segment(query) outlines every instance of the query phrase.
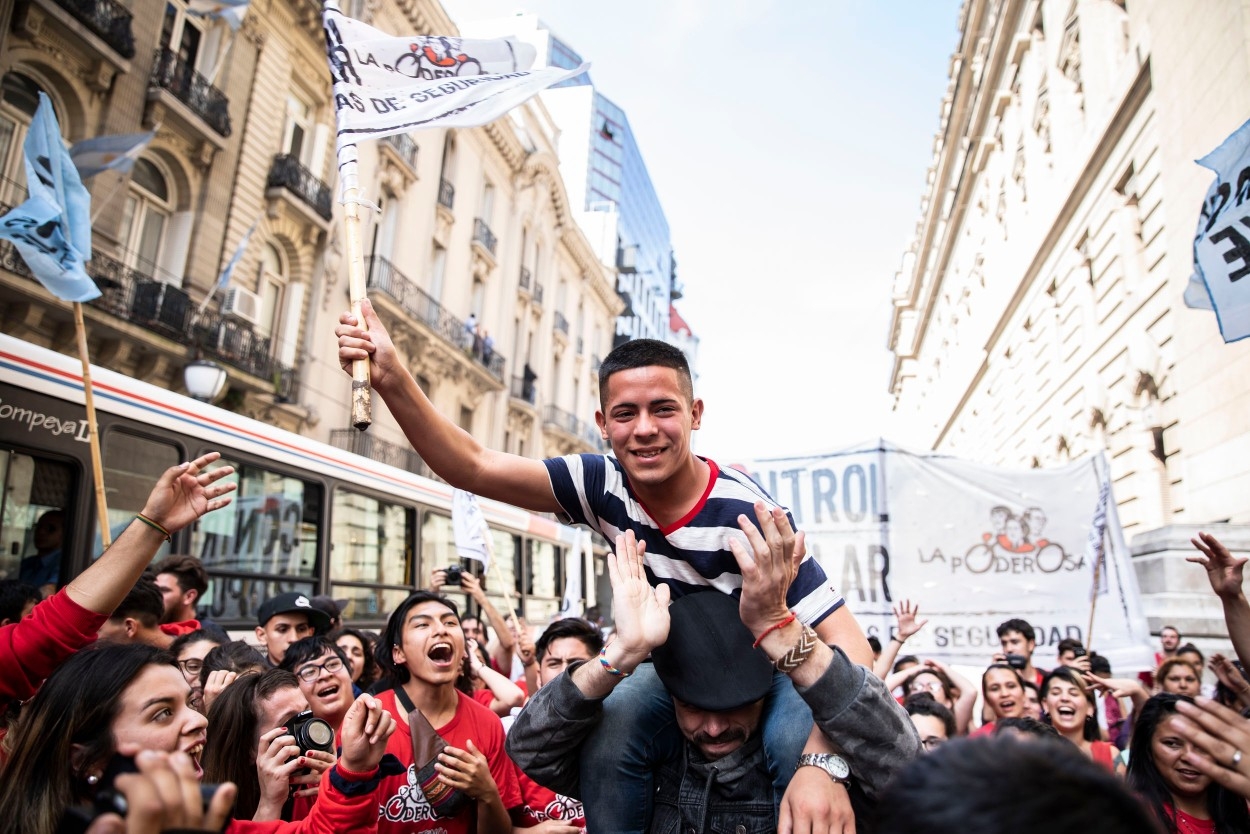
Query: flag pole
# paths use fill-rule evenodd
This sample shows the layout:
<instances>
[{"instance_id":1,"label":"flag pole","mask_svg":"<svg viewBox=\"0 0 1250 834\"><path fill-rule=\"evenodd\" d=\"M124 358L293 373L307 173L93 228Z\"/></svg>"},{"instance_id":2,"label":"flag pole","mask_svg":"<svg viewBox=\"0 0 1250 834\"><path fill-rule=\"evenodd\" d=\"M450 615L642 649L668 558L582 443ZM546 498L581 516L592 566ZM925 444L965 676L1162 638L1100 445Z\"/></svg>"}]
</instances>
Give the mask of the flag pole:
<instances>
[{"instance_id":1,"label":"flag pole","mask_svg":"<svg viewBox=\"0 0 1250 834\"><path fill-rule=\"evenodd\" d=\"M82 366L82 376L85 406L88 424L89 442L92 464L97 512L99 519L102 546L106 551L111 545L111 534L103 476L102 459L90 371L90 365L82 306L82 302L73 302L73 307L78 351Z\"/></svg>"},{"instance_id":2,"label":"flag pole","mask_svg":"<svg viewBox=\"0 0 1250 834\"><path fill-rule=\"evenodd\" d=\"M362 303L366 296L361 220L359 213L360 199L357 168L358 161L356 144L348 144L338 148L339 173L343 183L344 239L348 273L349 294L352 313L363 327ZM352 395L351 418L352 425L360 431L366 430L371 424L370 361L366 358L352 362Z\"/></svg>"},{"instance_id":3,"label":"flag pole","mask_svg":"<svg viewBox=\"0 0 1250 834\"><path fill-rule=\"evenodd\" d=\"M1088 622L1086 633L1085 647L1087 652L1092 651L1093 631L1097 598L1098 598L1101 579L1101 568L1103 559L1100 557L1095 559L1093 581Z\"/></svg>"}]
</instances>

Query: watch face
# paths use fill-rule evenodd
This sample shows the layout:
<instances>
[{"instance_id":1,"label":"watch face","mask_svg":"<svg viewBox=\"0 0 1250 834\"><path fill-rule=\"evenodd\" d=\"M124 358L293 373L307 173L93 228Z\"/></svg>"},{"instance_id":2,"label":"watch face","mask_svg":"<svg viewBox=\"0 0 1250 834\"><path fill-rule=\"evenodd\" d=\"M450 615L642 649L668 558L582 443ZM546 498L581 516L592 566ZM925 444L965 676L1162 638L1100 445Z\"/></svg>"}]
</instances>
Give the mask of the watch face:
<instances>
[{"instance_id":1,"label":"watch face","mask_svg":"<svg viewBox=\"0 0 1250 834\"><path fill-rule=\"evenodd\" d=\"M842 757L835 755L829 755L826 760L829 771L835 778L842 779L847 779L850 774L848 763Z\"/></svg>"}]
</instances>

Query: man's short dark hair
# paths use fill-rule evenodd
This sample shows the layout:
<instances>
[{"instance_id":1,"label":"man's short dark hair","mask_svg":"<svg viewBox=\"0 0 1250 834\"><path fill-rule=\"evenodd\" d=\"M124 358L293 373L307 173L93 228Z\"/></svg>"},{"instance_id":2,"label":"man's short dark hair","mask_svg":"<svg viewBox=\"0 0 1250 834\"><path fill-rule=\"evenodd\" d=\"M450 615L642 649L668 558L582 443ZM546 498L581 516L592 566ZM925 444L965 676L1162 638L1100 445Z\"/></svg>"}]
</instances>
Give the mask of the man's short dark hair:
<instances>
[{"instance_id":1,"label":"man's short dark hair","mask_svg":"<svg viewBox=\"0 0 1250 834\"><path fill-rule=\"evenodd\" d=\"M880 798L877 834L899 834L921 830L931 834L962 834L985 831L1011 831L1020 834L1074 834L1097 830L1101 834L1139 834L1159 831L1148 813L1118 777L1103 769L1064 740L1024 739L1008 736L957 740L913 761L897 775Z\"/></svg>"},{"instance_id":2,"label":"man's short dark hair","mask_svg":"<svg viewBox=\"0 0 1250 834\"><path fill-rule=\"evenodd\" d=\"M299 667L307 663L316 661L324 655L326 651L330 651L342 660L344 664L349 664L346 653L333 642L323 635L314 635L297 640L289 646L278 667L297 674Z\"/></svg>"},{"instance_id":3,"label":"man's short dark hair","mask_svg":"<svg viewBox=\"0 0 1250 834\"><path fill-rule=\"evenodd\" d=\"M133 618L147 628L156 628L160 624L164 614L164 601L161 593L150 574L144 573L113 612L110 619L117 620Z\"/></svg>"},{"instance_id":4,"label":"man's short dark hair","mask_svg":"<svg viewBox=\"0 0 1250 834\"><path fill-rule=\"evenodd\" d=\"M1074 652L1083 649L1084 647L1081 641L1071 637L1062 639L1058 643L1056 649L1057 656L1061 656L1066 652Z\"/></svg>"},{"instance_id":5,"label":"man's short dark hair","mask_svg":"<svg viewBox=\"0 0 1250 834\"><path fill-rule=\"evenodd\" d=\"M190 590L197 590L197 601L203 597L208 588L208 575L200 559L188 554L174 554L166 557L153 565L150 569L153 575L170 574L175 577L180 589L184 593Z\"/></svg>"},{"instance_id":6,"label":"man's short dark hair","mask_svg":"<svg viewBox=\"0 0 1250 834\"><path fill-rule=\"evenodd\" d=\"M43 599L38 587L13 579L0 580L0 621L7 620L12 623L19 621L27 604L31 602L38 603Z\"/></svg>"},{"instance_id":7,"label":"man's short dark hair","mask_svg":"<svg viewBox=\"0 0 1250 834\"><path fill-rule=\"evenodd\" d=\"M1017 618L1013 618L999 625L997 629L997 635L1000 639L1011 632L1019 632L1027 641L1036 642L1036 634L1032 625L1023 619Z\"/></svg>"},{"instance_id":8,"label":"man's short dark hair","mask_svg":"<svg viewBox=\"0 0 1250 834\"><path fill-rule=\"evenodd\" d=\"M599 654L603 647L603 638L599 629L582 618L565 618L552 623L542 634L535 643L536 657L539 662L543 660L549 646L554 640L566 638L574 638L580 640L586 647L592 656Z\"/></svg>"},{"instance_id":9,"label":"man's short dark hair","mask_svg":"<svg viewBox=\"0 0 1250 834\"><path fill-rule=\"evenodd\" d=\"M880 639L874 635L867 635L867 641L874 655L878 655L882 650L882 645Z\"/></svg>"},{"instance_id":10,"label":"man's short dark hair","mask_svg":"<svg viewBox=\"0 0 1250 834\"><path fill-rule=\"evenodd\" d=\"M375 648L375 658L385 677L393 684L406 684L410 677L410 673L406 666L395 662L393 655L394 647L401 645L405 621L411 608L427 602L436 602L450 610L459 622L460 616L458 608L454 602L446 597L427 590L420 590L413 593L397 606L388 619L387 624Z\"/></svg>"},{"instance_id":11,"label":"man's short dark hair","mask_svg":"<svg viewBox=\"0 0 1250 834\"><path fill-rule=\"evenodd\" d=\"M1112 668L1109 660L1106 656L1098 654L1094 652L1090 652L1089 656L1090 664L1090 670L1092 673L1111 676L1112 672Z\"/></svg>"},{"instance_id":12,"label":"man's short dark hair","mask_svg":"<svg viewBox=\"0 0 1250 834\"><path fill-rule=\"evenodd\" d=\"M1187 654L1185 653L1197 654L1199 658L1199 674L1202 670L1201 668L1205 663L1205 657L1203 653L1197 646L1192 643L1186 643L1176 649L1176 655Z\"/></svg>"},{"instance_id":13,"label":"man's short dark hair","mask_svg":"<svg viewBox=\"0 0 1250 834\"><path fill-rule=\"evenodd\" d=\"M892 672L896 673L900 671L900 667L906 664L918 665L920 662L918 657L914 655L905 655L896 658L892 671Z\"/></svg>"},{"instance_id":14,"label":"man's short dark hair","mask_svg":"<svg viewBox=\"0 0 1250 834\"><path fill-rule=\"evenodd\" d=\"M1019 716L1000 719L995 722L993 734L999 735L1009 731L1031 736L1035 736L1043 738L1061 738L1057 730L1052 725L1028 716Z\"/></svg>"},{"instance_id":15,"label":"man's short dark hair","mask_svg":"<svg viewBox=\"0 0 1250 834\"><path fill-rule=\"evenodd\" d=\"M637 368L657 366L670 368L676 370L682 390L690 403L694 399L692 378L687 358L680 349L663 341L652 339L632 339L614 348L602 362L598 374L601 408L606 409L608 382L611 375L618 372Z\"/></svg>"},{"instance_id":16,"label":"man's short dark hair","mask_svg":"<svg viewBox=\"0 0 1250 834\"><path fill-rule=\"evenodd\" d=\"M215 671L231 671L241 674L250 671L258 671L270 668L268 660L255 648L243 641L231 641L218 646L210 650L204 659L200 677L201 685L205 684L210 674Z\"/></svg>"},{"instance_id":17,"label":"man's short dark hair","mask_svg":"<svg viewBox=\"0 0 1250 834\"><path fill-rule=\"evenodd\" d=\"M908 715L923 715L936 718L942 722L948 740L955 739L957 735L957 727L956 720L950 709L937 702L929 692L918 692L908 696L905 700L903 705Z\"/></svg>"}]
</instances>

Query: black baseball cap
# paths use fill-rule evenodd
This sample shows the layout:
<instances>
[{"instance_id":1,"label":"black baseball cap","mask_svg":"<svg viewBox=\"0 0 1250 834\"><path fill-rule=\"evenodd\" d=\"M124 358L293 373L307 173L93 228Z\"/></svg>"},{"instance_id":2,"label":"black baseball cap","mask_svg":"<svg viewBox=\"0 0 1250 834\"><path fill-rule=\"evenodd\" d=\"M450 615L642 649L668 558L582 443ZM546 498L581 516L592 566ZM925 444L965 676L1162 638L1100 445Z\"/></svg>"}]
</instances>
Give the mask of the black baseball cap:
<instances>
[{"instance_id":1,"label":"black baseball cap","mask_svg":"<svg viewBox=\"0 0 1250 834\"><path fill-rule=\"evenodd\" d=\"M296 592L288 592L268 599L260 607L258 611L259 626L264 627L269 620L276 615L290 613L302 613L307 616L309 624L313 626L316 633L321 634L329 629L331 622L329 615L313 605L311 598L304 594Z\"/></svg>"},{"instance_id":2,"label":"black baseball cap","mask_svg":"<svg viewBox=\"0 0 1250 834\"><path fill-rule=\"evenodd\" d=\"M738 601L735 597L713 591L696 593L678 598L669 607L671 625L667 642L651 652L655 670L671 696L695 708L711 711L726 711L740 708L763 698L772 686L773 667L763 650L753 647L753 636L740 619Z\"/></svg>"}]
</instances>

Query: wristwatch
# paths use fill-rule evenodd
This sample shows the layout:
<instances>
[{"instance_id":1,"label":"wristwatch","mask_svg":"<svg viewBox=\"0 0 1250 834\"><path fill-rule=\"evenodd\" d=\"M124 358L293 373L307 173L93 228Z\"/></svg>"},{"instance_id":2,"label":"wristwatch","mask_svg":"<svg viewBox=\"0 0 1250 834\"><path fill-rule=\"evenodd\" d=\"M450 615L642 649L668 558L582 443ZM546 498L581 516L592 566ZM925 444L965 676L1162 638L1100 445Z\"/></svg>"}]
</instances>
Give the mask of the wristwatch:
<instances>
[{"instance_id":1,"label":"wristwatch","mask_svg":"<svg viewBox=\"0 0 1250 834\"><path fill-rule=\"evenodd\" d=\"M797 767L808 766L816 767L826 772L833 781L844 784L849 784L851 776L849 766L845 759L836 754L818 753L804 753L798 758Z\"/></svg>"}]
</instances>

